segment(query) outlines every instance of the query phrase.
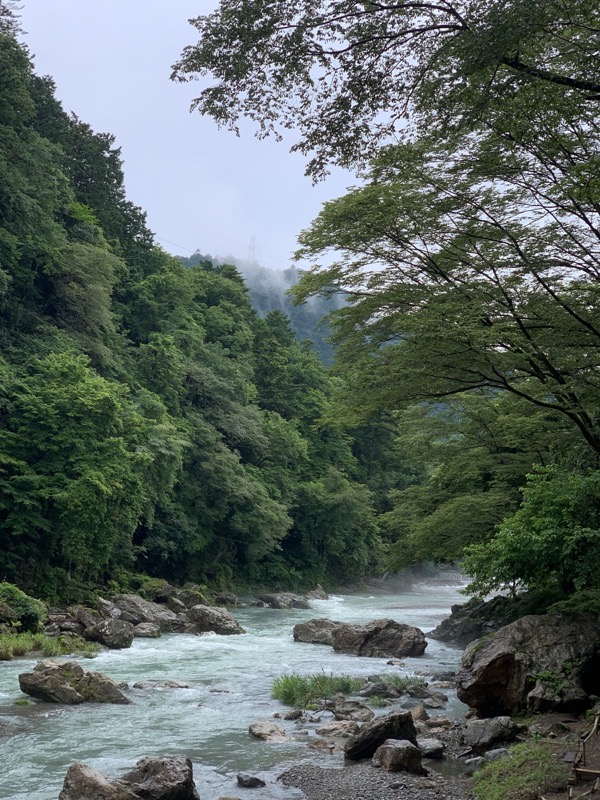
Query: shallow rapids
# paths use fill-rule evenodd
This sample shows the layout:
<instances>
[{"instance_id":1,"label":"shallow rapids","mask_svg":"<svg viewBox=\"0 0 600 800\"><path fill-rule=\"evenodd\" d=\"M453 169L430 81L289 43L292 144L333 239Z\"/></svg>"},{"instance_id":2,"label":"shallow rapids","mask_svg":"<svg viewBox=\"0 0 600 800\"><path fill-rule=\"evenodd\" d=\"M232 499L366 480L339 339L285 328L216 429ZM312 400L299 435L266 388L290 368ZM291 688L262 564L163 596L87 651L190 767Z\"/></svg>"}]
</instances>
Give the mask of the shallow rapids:
<instances>
[{"instance_id":1,"label":"shallow rapids","mask_svg":"<svg viewBox=\"0 0 600 800\"><path fill-rule=\"evenodd\" d=\"M14 705L21 695L17 674L33 669L35 659L20 659L0 663L0 799L9 800L57 800L69 764L80 760L111 776L118 776L143 756L170 753L186 754L194 762L194 773L201 800L215 800L222 795L241 796L249 791L237 788L235 775L242 770L260 773L268 785L260 790L261 798L289 798L292 794L275 783L275 776L291 763L300 760L331 766L342 766L342 757L307 748L306 738L295 723L278 721L291 734L298 735L298 741L275 744L261 742L248 734L248 724L287 709L270 696L273 679L285 673L311 674L317 672L357 675L429 673L456 669L462 652L430 639L424 656L404 659L404 667L388 665L385 659L364 658L334 653L331 647L293 642L292 629L296 623L320 616L356 624L386 617L429 631L450 612L451 604L464 601L454 586L420 586L410 593L332 596L328 601L312 601L312 610L234 609L233 613L248 634L235 636L169 634L155 640L136 639L129 650L104 652L94 660L81 659L82 666L128 682L176 680L189 684L189 689L134 689L128 694L135 704L127 706L102 705L58 706L33 701L29 706ZM454 696L442 716L458 716L466 709Z\"/></svg>"}]
</instances>

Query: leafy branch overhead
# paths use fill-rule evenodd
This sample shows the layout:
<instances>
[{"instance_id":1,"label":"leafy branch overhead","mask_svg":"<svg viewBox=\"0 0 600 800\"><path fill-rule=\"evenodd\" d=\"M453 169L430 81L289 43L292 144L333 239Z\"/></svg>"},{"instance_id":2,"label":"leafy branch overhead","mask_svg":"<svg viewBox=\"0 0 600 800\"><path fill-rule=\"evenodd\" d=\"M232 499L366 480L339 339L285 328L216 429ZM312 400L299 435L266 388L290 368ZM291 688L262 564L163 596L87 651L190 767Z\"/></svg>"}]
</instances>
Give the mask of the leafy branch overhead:
<instances>
[{"instance_id":1,"label":"leafy branch overhead","mask_svg":"<svg viewBox=\"0 0 600 800\"><path fill-rule=\"evenodd\" d=\"M199 33L199 42L186 47L173 69L174 80L207 79L192 107L236 131L239 118L246 117L257 123L259 137L289 130L298 131L301 136L293 148L311 157L307 171L320 178L332 162L349 168L364 163L381 143L427 130L495 122L505 101L521 93L529 95L534 85L542 106L564 100L571 107L583 108L600 102L600 61L597 49L599 24L596 0L564 2L557 0L437 0L353 3L346 0L259 1L223 0L215 12L190 20Z\"/></svg>"}]
</instances>

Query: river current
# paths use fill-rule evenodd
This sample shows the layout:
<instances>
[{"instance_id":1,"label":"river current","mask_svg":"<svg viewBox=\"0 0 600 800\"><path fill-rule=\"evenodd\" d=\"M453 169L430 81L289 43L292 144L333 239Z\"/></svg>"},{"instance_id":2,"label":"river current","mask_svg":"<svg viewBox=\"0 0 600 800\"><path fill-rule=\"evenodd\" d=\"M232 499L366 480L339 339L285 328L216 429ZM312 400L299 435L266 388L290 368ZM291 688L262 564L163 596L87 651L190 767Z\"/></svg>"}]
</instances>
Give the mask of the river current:
<instances>
[{"instance_id":1,"label":"river current","mask_svg":"<svg viewBox=\"0 0 600 800\"><path fill-rule=\"evenodd\" d=\"M242 796L249 792L236 786L236 773L243 770L260 775L268 782L260 797L279 800L284 794L274 778L287 766L300 760L333 767L342 767L342 756L311 749L301 735L297 741L274 744L260 741L248 734L248 724L287 709L271 697L272 680L285 673L312 674L318 672L364 676L379 674L419 674L457 669L461 651L430 639L424 656L404 659L404 666L387 665L386 659L362 658L336 653L328 646L292 642L292 629L296 623L320 616L358 624L385 617L429 631L450 612L451 603L464 602L456 586L422 585L407 593L334 595L327 600L314 600L312 610L276 610L251 607L232 610L247 634L234 636L167 634L158 639L136 639L129 650L103 652L94 660L81 659L82 666L128 682L177 680L188 684L189 689L131 689L132 706L102 705L59 706L35 701L26 706L14 705L20 697L18 674L32 669L36 660L25 658L0 663L0 797L4 800L57 800L69 764L80 760L112 777L123 773L143 756L171 753L185 754L193 761L195 780L202 800L215 800L221 796ZM453 695L443 716L458 716L466 709ZM276 721L291 734L299 732L293 722ZM294 795L288 788L286 798Z\"/></svg>"}]
</instances>

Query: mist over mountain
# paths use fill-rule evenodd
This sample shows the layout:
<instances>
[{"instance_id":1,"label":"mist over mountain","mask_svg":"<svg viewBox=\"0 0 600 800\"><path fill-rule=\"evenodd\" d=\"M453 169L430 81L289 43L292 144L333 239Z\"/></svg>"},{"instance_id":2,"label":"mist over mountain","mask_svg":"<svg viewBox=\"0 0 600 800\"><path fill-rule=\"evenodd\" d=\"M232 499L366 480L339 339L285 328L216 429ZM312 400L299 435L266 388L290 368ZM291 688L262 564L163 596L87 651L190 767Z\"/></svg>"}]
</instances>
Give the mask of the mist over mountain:
<instances>
[{"instance_id":1,"label":"mist over mountain","mask_svg":"<svg viewBox=\"0 0 600 800\"><path fill-rule=\"evenodd\" d=\"M204 262L209 262L216 265L231 264L241 273L248 288L252 306L262 319L273 311L281 311L289 318L291 327L298 341L310 340L322 361L326 364L331 364L334 359L334 348L329 340L330 330L325 317L343 304L343 296L312 298L301 305L295 305L288 292L300 279L302 272L293 266L283 271L264 267L254 261L239 259L231 256L223 257L206 254L196 251L192 256L179 258L185 266L194 266Z\"/></svg>"}]
</instances>

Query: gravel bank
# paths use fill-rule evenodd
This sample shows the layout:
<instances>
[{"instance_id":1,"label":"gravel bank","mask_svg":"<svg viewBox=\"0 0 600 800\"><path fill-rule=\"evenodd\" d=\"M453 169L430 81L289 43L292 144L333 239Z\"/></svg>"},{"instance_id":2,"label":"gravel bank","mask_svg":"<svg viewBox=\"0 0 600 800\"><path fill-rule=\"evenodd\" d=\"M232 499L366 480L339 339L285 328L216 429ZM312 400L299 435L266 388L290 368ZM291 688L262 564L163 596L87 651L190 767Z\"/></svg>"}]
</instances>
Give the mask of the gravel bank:
<instances>
[{"instance_id":1,"label":"gravel bank","mask_svg":"<svg viewBox=\"0 0 600 800\"><path fill-rule=\"evenodd\" d=\"M308 800L395 800L472 800L469 781L457 779L446 779L432 772L427 777L418 777L399 772L389 773L373 767L370 763L361 763L337 769L329 769L308 765L295 766L278 777L284 786L298 788L305 794Z\"/></svg>"}]
</instances>

